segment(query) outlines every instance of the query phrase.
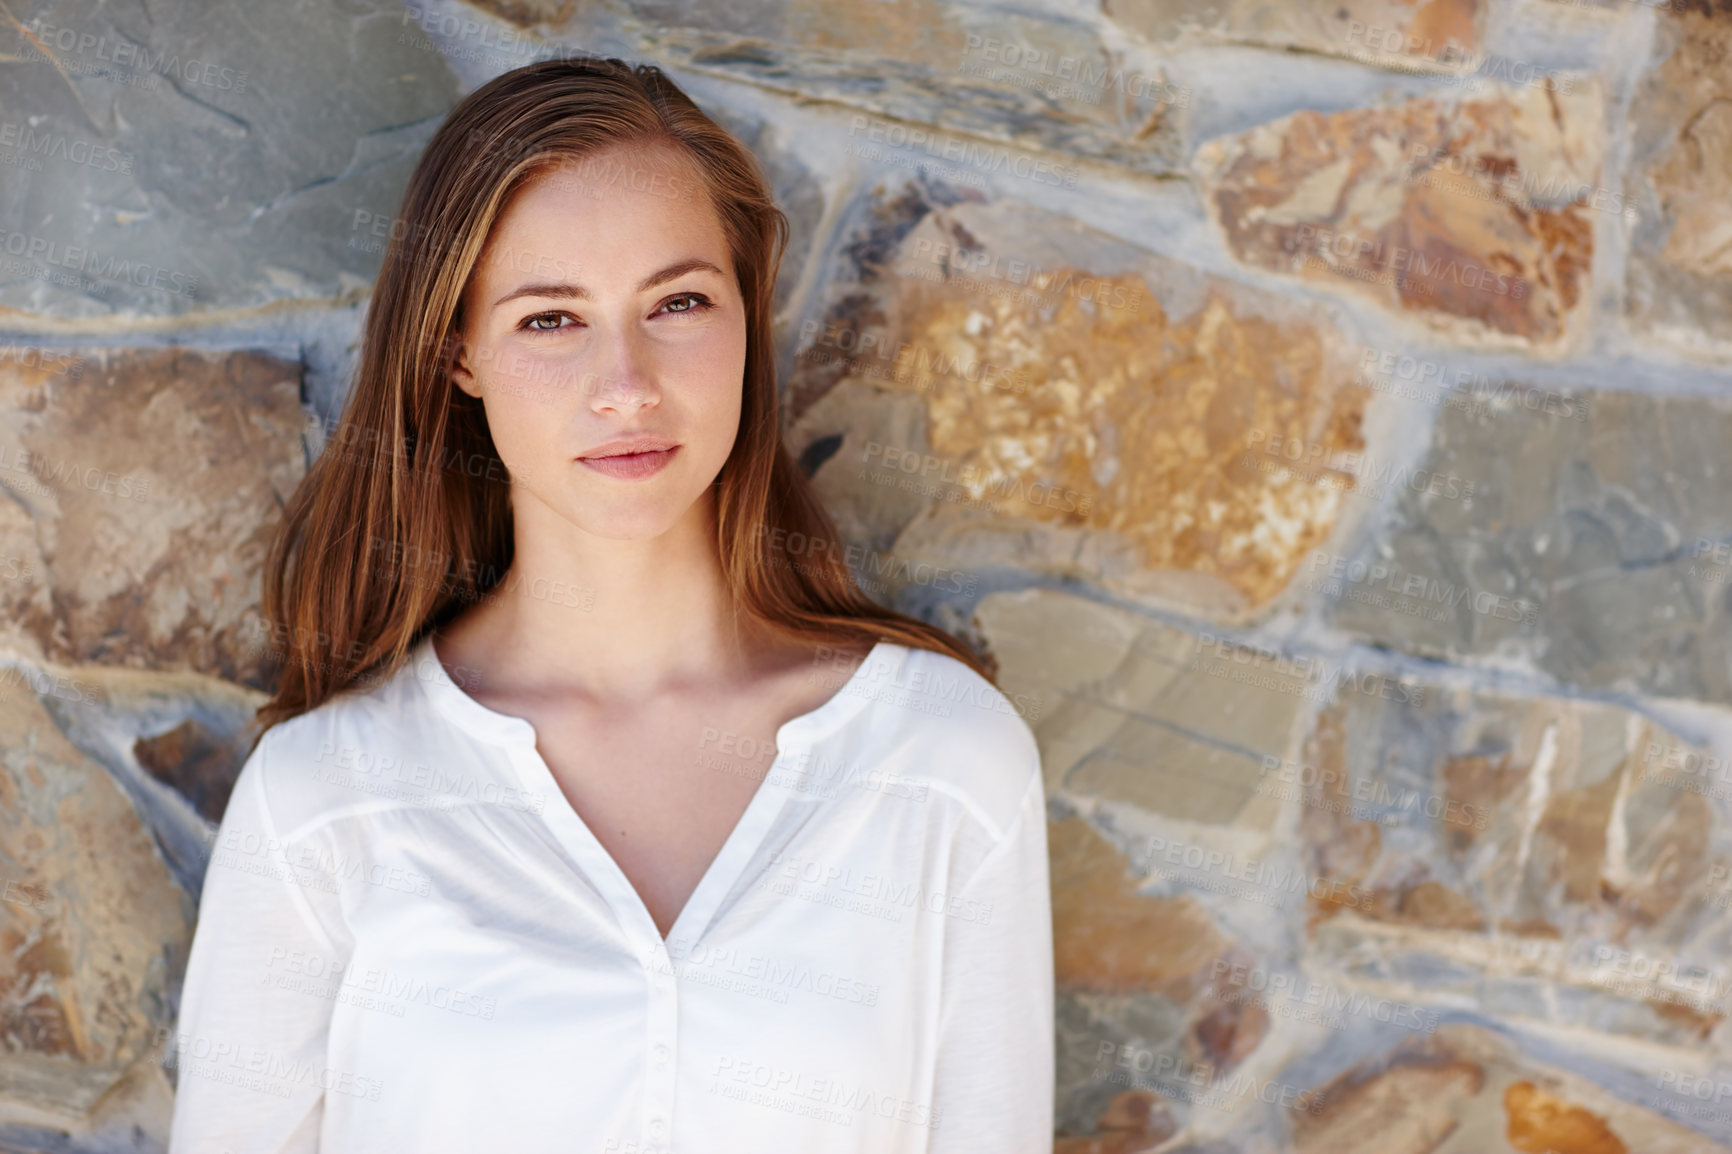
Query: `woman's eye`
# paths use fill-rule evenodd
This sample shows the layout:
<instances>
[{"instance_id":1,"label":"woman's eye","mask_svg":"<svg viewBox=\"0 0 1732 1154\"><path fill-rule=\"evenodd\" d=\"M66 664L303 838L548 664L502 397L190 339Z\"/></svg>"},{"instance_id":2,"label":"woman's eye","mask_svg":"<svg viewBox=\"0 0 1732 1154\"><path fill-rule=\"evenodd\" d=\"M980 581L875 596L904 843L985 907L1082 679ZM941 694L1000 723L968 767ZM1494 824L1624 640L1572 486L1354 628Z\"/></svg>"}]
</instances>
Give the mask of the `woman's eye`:
<instances>
[{"instance_id":1,"label":"woman's eye","mask_svg":"<svg viewBox=\"0 0 1732 1154\"><path fill-rule=\"evenodd\" d=\"M561 328L565 319L565 314L554 312L537 314L527 318L520 327L528 331L537 332L553 332ZM545 325L539 322L552 322Z\"/></svg>"},{"instance_id":2,"label":"woman's eye","mask_svg":"<svg viewBox=\"0 0 1732 1154\"><path fill-rule=\"evenodd\" d=\"M664 304L663 308L674 313L689 313L702 311L714 306L708 298L699 293L687 293L671 298Z\"/></svg>"}]
</instances>

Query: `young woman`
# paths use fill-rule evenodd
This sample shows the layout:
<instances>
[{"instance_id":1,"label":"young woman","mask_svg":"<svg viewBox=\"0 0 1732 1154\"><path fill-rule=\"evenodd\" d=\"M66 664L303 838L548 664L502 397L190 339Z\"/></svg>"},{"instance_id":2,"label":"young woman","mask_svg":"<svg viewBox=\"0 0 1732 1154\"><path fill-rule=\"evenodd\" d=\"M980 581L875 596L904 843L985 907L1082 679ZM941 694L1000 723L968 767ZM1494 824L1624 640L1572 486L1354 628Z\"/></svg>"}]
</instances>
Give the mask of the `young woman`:
<instances>
[{"instance_id":1,"label":"young woman","mask_svg":"<svg viewBox=\"0 0 1732 1154\"><path fill-rule=\"evenodd\" d=\"M281 637L285 668L215 837L174 1040L173 1153L746 1152L753 1154L1032 1154L1050 1149L1054 1094L1053 967L1042 776L1032 733L967 650L942 631L874 604L853 585L833 528L780 440L770 308L786 226L749 154L654 67L559 59L501 75L464 100L431 142L411 180L368 314L361 364L342 422L291 502L266 568L265 613Z\"/></svg>"}]
</instances>

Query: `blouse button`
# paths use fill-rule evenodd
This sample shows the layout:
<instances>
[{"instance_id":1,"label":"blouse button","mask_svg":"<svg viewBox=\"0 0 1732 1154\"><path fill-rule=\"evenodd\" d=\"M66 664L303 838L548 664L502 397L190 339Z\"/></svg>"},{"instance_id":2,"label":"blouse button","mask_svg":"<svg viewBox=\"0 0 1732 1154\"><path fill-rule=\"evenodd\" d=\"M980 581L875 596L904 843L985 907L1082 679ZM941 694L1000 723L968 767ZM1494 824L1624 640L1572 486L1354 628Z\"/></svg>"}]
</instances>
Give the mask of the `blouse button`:
<instances>
[{"instance_id":1,"label":"blouse button","mask_svg":"<svg viewBox=\"0 0 1732 1154\"><path fill-rule=\"evenodd\" d=\"M650 1124L650 1129L652 1136L658 1139L665 1133L665 1127L664 1122L658 1118L652 1120Z\"/></svg>"},{"instance_id":2,"label":"blouse button","mask_svg":"<svg viewBox=\"0 0 1732 1154\"><path fill-rule=\"evenodd\" d=\"M657 1045L654 1050L655 1061L658 1068L665 1067L669 1057L669 1050L667 1046L663 1045Z\"/></svg>"}]
</instances>

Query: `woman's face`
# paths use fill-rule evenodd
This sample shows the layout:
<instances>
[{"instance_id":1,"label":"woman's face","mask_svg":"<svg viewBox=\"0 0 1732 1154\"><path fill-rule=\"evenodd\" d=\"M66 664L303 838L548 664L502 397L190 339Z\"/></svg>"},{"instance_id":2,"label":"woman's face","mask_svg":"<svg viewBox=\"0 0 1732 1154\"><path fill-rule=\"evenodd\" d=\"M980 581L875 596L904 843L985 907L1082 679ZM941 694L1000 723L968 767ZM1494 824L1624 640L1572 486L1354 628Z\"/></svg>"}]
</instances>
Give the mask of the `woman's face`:
<instances>
[{"instance_id":1,"label":"woman's face","mask_svg":"<svg viewBox=\"0 0 1732 1154\"><path fill-rule=\"evenodd\" d=\"M551 516L597 538L635 539L659 536L691 513L727 459L738 431L746 350L745 313L722 226L694 163L665 145L605 151L544 175L518 192L498 219L464 295L462 340L453 380L482 402L495 447L513 478L513 507L519 526L549 524Z\"/></svg>"}]
</instances>

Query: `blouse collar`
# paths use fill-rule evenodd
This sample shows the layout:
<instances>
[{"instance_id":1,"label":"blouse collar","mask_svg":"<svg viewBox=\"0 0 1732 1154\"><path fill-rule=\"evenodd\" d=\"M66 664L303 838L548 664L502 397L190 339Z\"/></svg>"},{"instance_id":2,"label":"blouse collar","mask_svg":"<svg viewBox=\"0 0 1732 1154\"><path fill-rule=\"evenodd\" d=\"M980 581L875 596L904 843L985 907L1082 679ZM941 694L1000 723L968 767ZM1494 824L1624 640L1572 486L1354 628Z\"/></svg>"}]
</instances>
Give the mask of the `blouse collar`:
<instances>
[{"instance_id":1,"label":"blouse collar","mask_svg":"<svg viewBox=\"0 0 1732 1154\"><path fill-rule=\"evenodd\" d=\"M534 746L537 737L529 720L500 713L480 703L453 680L437 655L431 630L413 648L399 676L411 677L433 706L436 713L479 739L500 744ZM838 728L865 708L878 694L877 686L895 684L910 652L905 646L879 639L865 659L839 687L836 693L815 709L785 722L776 732L778 749L787 749L797 738L800 744L809 744Z\"/></svg>"}]
</instances>

